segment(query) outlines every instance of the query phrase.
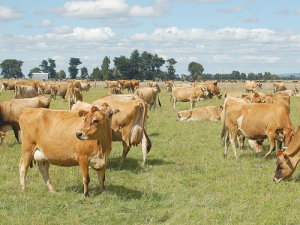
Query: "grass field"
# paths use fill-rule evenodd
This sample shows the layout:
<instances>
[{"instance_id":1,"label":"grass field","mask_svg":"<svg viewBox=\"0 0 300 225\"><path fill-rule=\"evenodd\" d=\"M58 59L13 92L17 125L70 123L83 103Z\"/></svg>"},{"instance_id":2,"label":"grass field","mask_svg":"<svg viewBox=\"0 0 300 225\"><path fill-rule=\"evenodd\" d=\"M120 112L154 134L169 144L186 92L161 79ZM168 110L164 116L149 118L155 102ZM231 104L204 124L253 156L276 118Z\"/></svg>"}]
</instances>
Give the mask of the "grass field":
<instances>
[{"instance_id":1,"label":"grass field","mask_svg":"<svg viewBox=\"0 0 300 225\"><path fill-rule=\"evenodd\" d=\"M230 145L227 158L223 159L223 149L220 138L222 127L221 122L202 122L196 121L184 122L178 121L177 111L189 109L190 103L177 103L177 109L173 110L168 94L162 92L159 97L163 107L149 113L148 126L148 133L152 143L152 148L147 157L147 166L142 166L142 151L140 146L131 149L121 169L116 169L122 153L122 144L114 141L112 153L109 157L105 183L106 193L100 194L97 173L90 168L91 181L89 186L90 198L84 198L81 172L79 167L66 167L50 166L50 177L56 193L50 194L36 166L28 170L26 192L22 193L20 187L18 164L21 156L21 145L17 144L12 131L8 132L0 151L0 224L92 224L96 223L109 224L263 224L299 224L300 218L299 212L300 196L300 177L297 169L291 180L277 184L272 181L275 171L276 156L274 152L268 159L262 158L269 148L268 142L264 141L264 150L260 155L249 149L247 143L244 152L238 152L240 159L236 160ZM291 102L291 119L296 129L300 123L300 98L292 97ZM91 89L91 92L84 92L84 101L89 102L107 94L107 89ZM59 98L51 103L51 109L68 109L67 103ZM222 104L222 100L214 99L196 103L196 107ZM13 98L12 90L0 96L0 101ZM222 93L228 90L223 85ZM271 90L262 90L271 94Z\"/></svg>"}]
</instances>

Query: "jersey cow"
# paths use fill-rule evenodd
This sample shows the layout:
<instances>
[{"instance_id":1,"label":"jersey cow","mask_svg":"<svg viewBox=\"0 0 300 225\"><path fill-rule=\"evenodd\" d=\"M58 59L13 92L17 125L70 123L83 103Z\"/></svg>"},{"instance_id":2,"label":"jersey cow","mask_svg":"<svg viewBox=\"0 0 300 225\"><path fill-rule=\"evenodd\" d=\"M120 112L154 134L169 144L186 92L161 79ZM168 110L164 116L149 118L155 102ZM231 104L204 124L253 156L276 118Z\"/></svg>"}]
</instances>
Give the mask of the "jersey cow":
<instances>
[{"instance_id":1,"label":"jersey cow","mask_svg":"<svg viewBox=\"0 0 300 225\"><path fill-rule=\"evenodd\" d=\"M93 106L90 112L61 110L38 109L27 107L22 110L20 114L20 124L22 136L22 156L19 165L21 188L24 192L26 188L25 180L27 171L33 160L38 163L39 169L50 192L55 192L49 177L49 170L50 164L61 166L80 166L82 172L84 188L84 195L88 197L88 185L90 180L89 173L89 166L98 172L98 176L100 184L100 192L104 191L105 172L107 163L107 159L111 151L112 134L111 127L111 120L112 110L108 105L104 105L99 108ZM86 115L84 120L80 117Z\"/></svg>"},{"instance_id":2,"label":"jersey cow","mask_svg":"<svg viewBox=\"0 0 300 225\"><path fill-rule=\"evenodd\" d=\"M2 81L2 86L0 92L1 95L2 91L3 89L6 95L6 90L13 90L15 89L16 81Z\"/></svg>"},{"instance_id":3,"label":"jersey cow","mask_svg":"<svg viewBox=\"0 0 300 225\"><path fill-rule=\"evenodd\" d=\"M206 106L208 107L204 107L187 110L178 112L178 116L181 122L182 121L191 121L195 120L206 121L218 121L221 119L221 115L223 107L221 106Z\"/></svg>"},{"instance_id":4,"label":"jersey cow","mask_svg":"<svg viewBox=\"0 0 300 225\"><path fill-rule=\"evenodd\" d=\"M275 93L279 91L283 91L287 89L284 83L275 83L273 84L274 92Z\"/></svg>"},{"instance_id":5,"label":"jersey cow","mask_svg":"<svg viewBox=\"0 0 300 225\"><path fill-rule=\"evenodd\" d=\"M38 90L37 91L36 87L29 85L22 85L16 84L15 87L15 98L19 99L26 98L31 98L35 97L39 95Z\"/></svg>"},{"instance_id":6,"label":"jersey cow","mask_svg":"<svg viewBox=\"0 0 300 225\"><path fill-rule=\"evenodd\" d=\"M66 92L65 98L69 105L69 107L70 111L73 105L74 104L78 101L81 101L82 103L83 97L83 96L81 92L78 88L74 87L69 87Z\"/></svg>"},{"instance_id":7,"label":"jersey cow","mask_svg":"<svg viewBox=\"0 0 300 225\"><path fill-rule=\"evenodd\" d=\"M283 106L274 104L267 104L254 103L252 104L238 103L232 100L229 100L226 105L222 132L221 136L224 142L227 131L228 133L225 143L224 157L227 156L228 146L231 144L236 158L238 158L236 151L236 147L237 135L241 135L251 140L262 140L268 138L270 145L270 149L266 156L269 156L275 148L275 141L276 139L280 148L283 141L286 147L291 140L291 139L294 134L294 128L291 122L288 111Z\"/></svg>"},{"instance_id":8,"label":"jersey cow","mask_svg":"<svg viewBox=\"0 0 300 225\"><path fill-rule=\"evenodd\" d=\"M153 111L155 111L156 105L156 100L158 99L159 106L161 107L161 103L159 99L159 89L155 87L156 88L148 87L144 87L137 89L135 92L135 94L144 100L149 106L149 112L151 109L153 105Z\"/></svg>"},{"instance_id":9,"label":"jersey cow","mask_svg":"<svg viewBox=\"0 0 300 225\"><path fill-rule=\"evenodd\" d=\"M173 109L177 108L176 107L176 103L177 101L186 102L190 102L191 108L192 109L194 108L195 104L195 102L201 100L199 99L204 98L208 96L209 94L209 92L205 86L198 86L196 87L173 87L172 89L173 103Z\"/></svg>"},{"instance_id":10,"label":"jersey cow","mask_svg":"<svg viewBox=\"0 0 300 225\"><path fill-rule=\"evenodd\" d=\"M36 108L49 108L50 103L49 99L43 96L40 96L32 98L16 99L7 100L0 103L0 132L1 130L4 134L5 133L10 130L13 130L14 132L15 137L20 144L18 131L20 130L19 121L19 114L22 108L28 106Z\"/></svg>"},{"instance_id":11,"label":"jersey cow","mask_svg":"<svg viewBox=\"0 0 300 225\"><path fill-rule=\"evenodd\" d=\"M69 86L68 84L50 84L51 92L50 98L54 98L52 99L56 100L56 95L61 96L61 98L65 98L66 93Z\"/></svg>"},{"instance_id":12,"label":"jersey cow","mask_svg":"<svg viewBox=\"0 0 300 225\"><path fill-rule=\"evenodd\" d=\"M276 152L277 158L277 164L276 162L277 167L275 172L274 181L279 182L286 180L290 178L294 172L300 159L299 153L300 147L300 127L298 127L298 129L294 137L284 152L283 150L279 150Z\"/></svg>"},{"instance_id":13,"label":"jersey cow","mask_svg":"<svg viewBox=\"0 0 300 225\"><path fill-rule=\"evenodd\" d=\"M212 96L210 97L215 96L217 96L220 100L222 96L222 94L220 92L219 88L217 86L215 82L215 84L213 83L195 83L194 86L196 87L200 85L206 86L208 90L211 94Z\"/></svg>"},{"instance_id":14,"label":"jersey cow","mask_svg":"<svg viewBox=\"0 0 300 225\"><path fill-rule=\"evenodd\" d=\"M253 92L253 93L255 92L257 87L261 90L262 88L262 84L258 82L254 81L249 81L248 79L245 83L245 88L246 92Z\"/></svg>"}]
</instances>

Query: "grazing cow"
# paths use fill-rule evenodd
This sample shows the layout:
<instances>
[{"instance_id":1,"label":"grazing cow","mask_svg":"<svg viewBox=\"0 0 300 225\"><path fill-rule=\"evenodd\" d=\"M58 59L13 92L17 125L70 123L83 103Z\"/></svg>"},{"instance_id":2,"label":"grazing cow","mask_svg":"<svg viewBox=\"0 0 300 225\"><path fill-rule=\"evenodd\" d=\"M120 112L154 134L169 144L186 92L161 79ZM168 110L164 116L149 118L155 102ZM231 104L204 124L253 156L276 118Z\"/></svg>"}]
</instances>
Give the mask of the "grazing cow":
<instances>
[{"instance_id":1,"label":"grazing cow","mask_svg":"<svg viewBox=\"0 0 300 225\"><path fill-rule=\"evenodd\" d=\"M148 83L149 87L155 88L155 86L158 90L160 94L161 90L158 83L156 82L150 82Z\"/></svg>"},{"instance_id":2,"label":"grazing cow","mask_svg":"<svg viewBox=\"0 0 300 225\"><path fill-rule=\"evenodd\" d=\"M119 81L111 81L105 80L106 85L105 88L119 87L120 85Z\"/></svg>"},{"instance_id":3,"label":"grazing cow","mask_svg":"<svg viewBox=\"0 0 300 225\"><path fill-rule=\"evenodd\" d=\"M51 91L50 84L45 82L39 82L37 83L38 87L38 92L40 95L47 94L51 94Z\"/></svg>"},{"instance_id":4,"label":"grazing cow","mask_svg":"<svg viewBox=\"0 0 300 225\"><path fill-rule=\"evenodd\" d=\"M73 104L74 104L78 101L83 101L83 96L81 92L78 88L74 87L69 87L66 92L65 98L69 105L69 109L71 110Z\"/></svg>"},{"instance_id":5,"label":"grazing cow","mask_svg":"<svg viewBox=\"0 0 300 225\"><path fill-rule=\"evenodd\" d=\"M287 89L284 83L275 83L273 84L274 92L275 93L278 91L283 91Z\"/></svg>"},{"instance_id":6,"label":"grazing cow","mask_svg":"<svg viewBox=\"0 0 300 225\"><path fill-rule=\"evenodd\" d=\"M221 119L221 115L223 107L221 106L209 106L205 107L197 108L178 112L178 116L181 122L182 121L191 121L195 120L206 121L218 121Z\"/></svg>"},{"instance_id":7,"label":"grazing cow","mask_svg":"<svg viewBox=\"0 0 300 225\"><path fill-rule=\"evenodd\" d=\"M14 99L3 101L0 104L0 131L1 131L5 133L10 130L13 130L14 132L15 137L20 144L18 131L20 130L19 123L19 114L22 108L28 106L36 108L49 108L50 103L49 99L43 96L37 96L39 97L30 98L18 99Z\"/></svg>"},{"instance_id":8,"label":"grazing cow","mask_svg":"<svg viewBox=\"0 0 300 225\"><path fill-rule=\"evenodd\" d=\"M146 154L150 151L151 147L151 142L147 134L147 105L144 100L134 95L109 95L101 98L93 102L90 106L95 105L100 105L104 103L108 104L116 110L120 111L114 115L113 115L112 119L113 141L123 141L123 153L120 161L119 166L120 167L124 161L131 147L132 146L136 146L140 143L142 143L143 159L143 165L147 164L146 163ZM77 102L72 109L79 110L84 107L86 110L89 104Z\"/></svg>"},{"instance_id":9,"label":"grazing cow","mask_svg":"<svg viewBox=\"0 0 300 225\"><path fill-rule=\"evenodd\" d=\"M98 172L98 176L100 184L100 192L104 191L105 172L107 163L107 159L111 151L112 134L111 127L111 121L112 109L107 105L100 106L100 108L93 106L90 112L83 111L79 112L66 110L60 110L38 109L27 107L22 110L20 114L20 123L22 138L22 156L19 164L19 168L21 185L21 190L25 191L26 187L25 180L27 171L33 160L38 163L39 169L50 192L55 192L49 177L49 170L50 164L61 166L80 166L82 172L84 188L84 195L88 197L88 185L90 180L89 173L89 166ZM81 117L85 115L84 121Z\"/></svg>"},{"instance_id":10,"label":"grazing cow","mask_svg":"<svg viewBox=\"0 0 300 225\"><path fill-rule=\"evenodd\" d=\"M50 98L54 98L52 99L56 100L56 95L61 96L61 98L65 98L66 93L69 86L68 84L50 84L51 92Z\"/></svg>"},{"instance_id":11,"label":"grazing cow","mask_svg":"<svg viewBox=\"0 0 300 225\"><path fill-rule=\"evenodd\" d=\"M121 87L122 92L124 92L124 89L127 88L128 92L129 94L129 92L133 92L134 89L133 88L132 84L130 80L119 80L120 84L120 89Z\"/></svg>"},{"instance_id":12,"label":"grazing cow","mask_svg":"<svg viewBox=\"0 0 300 225\"><path fill-rule=\"evenodd\" d=\"M2 86L0 92L0 96L3 89L6 95L6 90L15 90L16 81L2 81Z\"/></svg>"},{"instance_id":13,"label":"grazing cow","mask_svg":"<svg viewBox=\"0 0 300 225\"><path fill-rule=\"evenodd\" d=\"M19 99L26 98L32 98L38 96L39 94L36 88L30 85L22 85L16 84L15 87L15 98Z\"/></svg>"},{"instance_id":14,"label":"grazing cow","mask_svg":"<svg viewBox=\"0 0 300 225\"><path fill-rule=\"evenodd\" d=\"M109 90L108 94L110 95L111 94L123 94L122 89L121 91L120 87L111 87Z\"/></svg>"},{"instance_id":15,"label":"grazing cow","mask_svg":"<svg viewBox=\"0 0 300 225\"><path fill-rule=\"evenodd\" d=\"M278 91L277 94L281 94L287 96L291 96L289 97L294 96L296 96L294 95L299 94L299 92L297 88L293 90L290 90Z\"/></svg>"},{"instance_id":16,"label":"grazing cow","mask_svg":"<svg viewBox=\"0 0 300 225\"><path fill-rule=\"evenodd\" d=\"M280 105L272 104L259 104L255 103L253 104L237 103L231 100L226 103L223 127L221 136L224 142L226 134L228 130L228 133L225 144L224 157L227 156L227 151L230 144L231 143L236 158L238 158L236 151L236 145L237 135L242 135L247 138L253 140L260 140L268 138L270 145L270 151L266 155L266 157L270 155L275 148L275 139L280 147L283 141L286 147L289 143L294 133L294 128L291 122L288 111L284 107Z\"/></svg>"},{"instance_id":17,"label":"grazing cow","mask_svg":"<svg viewBox=\"0 0 300 225\"><path fill-rule=\"evenodd\" d=\"M248 79L245 83L245 88L246 92L252 92L254 93L257 87L261 90L262 88L262 83L254 81L249 81Z\"/></svg>"},{"instance_id":18,"label":"grazing cow","mask_svg":"<svg viewBox=\"0 0 300 225\"><path fill-rule=\"evenodd\" d=\"M149 110L150 112L153 105L153 111L155 111L156 105L156 99L158 99L158 102L161 108L161 104L159 98L159 94L158 96L159 90L157 88L147 87L142 87L144 88L140 88L135 91L135 94L144 100L149 106Z\"/></svg>"},{"instance_id":19,"label":"grazing cow","mask_svg":"<svg viewBox=\"0 0 300 225\"><path fill-rule=\"evenodd\" d=\"M131 86L132 92L135 92L133 91L139 87L139 81L137 80L131 80Z\"/></svg>"},{"instance_id":20,"label":"grazing cow","mask_svg":"<svg viewBox=\"0 0 300 225\"><path fill-rule=\"evenodd\" d=\"M199 99L204 98L208 96L210 94L205 86L199 86L197 87L173 87L172 89L173 103L173 109L177 108L175 106L177 101L186 102L190 102L191 108L192 109L194 108L195 102L201 100Z\"/></svg>"},{"instance_id":21,"label":"grazing cow","mask_svg":"<svg viewBox=\"0 0 300 225\"><path fill-rule=\"evenodd\" d=\"M196 87L200 85L206 86L209 91L212 95L213 96L217 96L220 100L222 96L222 94L220 92L219 88L213 83L195 83L194 86Z\"/></svg>"},{"instance_id":22,"label":"grazing cow","mask_svg":"<svg viewBox=\"0 0 300 225\"><path fill-rule=\"evenodd\" d=\"M286 180L290 178L294 172L300 159L299 155L300 145L300 127L298 127L298 129L289 145L287 147L285 151L279 149L276 153L277 157L277 161L276 166L277 166L273 180L277 182L282 182L280 181Z\"/></svg>"}]
</instances>

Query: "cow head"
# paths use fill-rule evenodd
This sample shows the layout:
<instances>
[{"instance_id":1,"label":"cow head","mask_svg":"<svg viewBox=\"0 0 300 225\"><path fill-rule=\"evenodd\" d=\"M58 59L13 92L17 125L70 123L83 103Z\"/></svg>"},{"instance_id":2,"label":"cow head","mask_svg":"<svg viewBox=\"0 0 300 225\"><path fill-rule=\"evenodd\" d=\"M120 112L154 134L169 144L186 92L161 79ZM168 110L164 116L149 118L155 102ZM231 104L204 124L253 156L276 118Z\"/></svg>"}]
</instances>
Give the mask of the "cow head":
<instances>
[{"instance_id":1,"label":"cow head","mask_svg":"<svg viewBox=\"0 0 300 225\"><path fill-rule=\"evenodd\" d=\"M84 119L84 124L82 128L78 131L76 133L76 137L81 140L99 140L99 138L104 136L105 138L109 132L111 137L111 118L114 112L109 105L105 103L100 106L101 107L94 106L92 107L90 112L89 112L82 110L78 112L78 115Z\"/></svg>"},{"instance_id":2,"label":"cow head","mask_svg":"<svg viewBox=\"0 0 300 225\"><path fill-rule=\"evenodd\" d=\"M257 83L257 85L261 91L262 88L262 83Z\"/></svg>"},{"instance_id":3,"label":"cow head","mask_svg":"<svg viewBox=\"0 0 300 225\"><path fill-rule=\"evenodd\" d=\"M288 155L282 150L278 150L276 153L277 157L277 161L276 166L277 166L273 180L277 182L281 182L281 181L289 179L292 175L295 169L292 164Z\"/></svg>"}]
</instances>

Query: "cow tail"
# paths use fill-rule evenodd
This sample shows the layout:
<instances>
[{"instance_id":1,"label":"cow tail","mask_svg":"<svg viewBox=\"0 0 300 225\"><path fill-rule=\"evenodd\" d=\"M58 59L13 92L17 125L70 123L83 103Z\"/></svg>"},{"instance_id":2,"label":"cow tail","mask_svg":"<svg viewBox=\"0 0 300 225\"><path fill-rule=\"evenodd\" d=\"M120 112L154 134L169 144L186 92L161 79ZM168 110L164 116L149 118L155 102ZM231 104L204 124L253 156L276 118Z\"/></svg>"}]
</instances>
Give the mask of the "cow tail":
<instances>
[{"instance_id":1,"label":"cow tail","mask_svg":"<svg viewBox=\"0 0 300 225\"><path fill-rule=\"evenodd\" d=\"M158 102L160 107L161 107L161 103L159 98L159 94L158 97Z\"/></svg>"},{"instance_id":2,"label":"cow tail","mask_svg":"<svg viewBox=\"0 0 300 225\"><path fill-rule=\"evenodd\" d=\"M146 103L145 102L144 100L142 103L142 104L144 108L143 116L143 120L142 125L143 131L147 141L147 153L149 153L151 149L152 145L150 138L149 138L145 129L145 119L146 121L148 107Z\"/></svg>"}]
</instances>

